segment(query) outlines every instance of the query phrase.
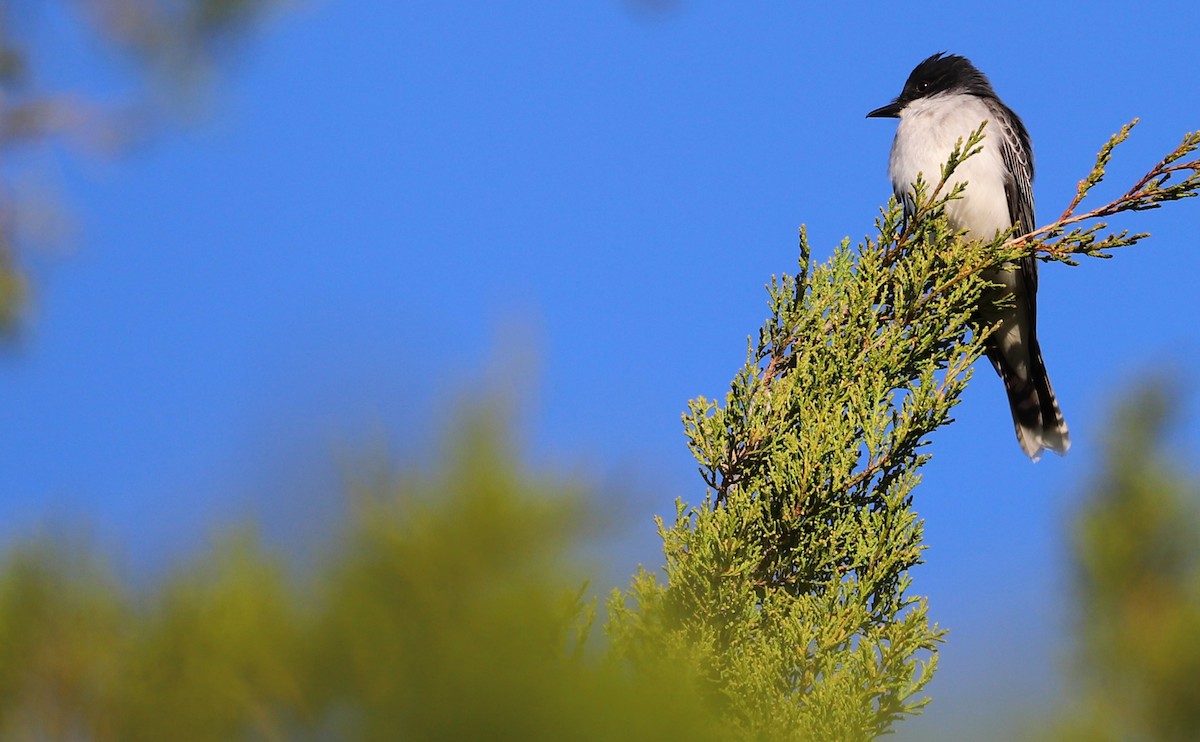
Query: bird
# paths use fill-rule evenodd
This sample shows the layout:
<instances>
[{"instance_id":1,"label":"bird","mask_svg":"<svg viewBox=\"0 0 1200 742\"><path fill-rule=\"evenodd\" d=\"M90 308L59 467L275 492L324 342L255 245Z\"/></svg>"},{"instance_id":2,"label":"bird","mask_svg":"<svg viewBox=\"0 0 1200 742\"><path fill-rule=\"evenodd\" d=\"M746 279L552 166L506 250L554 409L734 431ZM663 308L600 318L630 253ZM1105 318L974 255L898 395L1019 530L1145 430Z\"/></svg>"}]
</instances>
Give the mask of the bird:
<instances>
[{"instance_id":1,"label":"bird","mask_svg":"<svg viewBox=\"0 0 1200 742\"><path fill-rule=\"evenodd\" d=\"M991 240L1001 231L1015 227L1016 235L1032 232L1035 227L1033 190L1034 164L1030 137L1024 123L996 94L986 76L964 57L940 51L916 65L897 98L867 114L867 118L899 118L887 169L895 195L910 217L914 206L914 184L921 174L925 183L937 184L954 148L987 121L981 151L962 162L946 182L944 194L959 183L966 183L961 198L947 202L945 212L951 227L964 233L969 240ZM1036 463L1046 449L1063 456L1071 446L1068 429L1051 386L1036 335L1037 262L1031 254L982 273L992 285L976 314L979 323L996 326L985 342L985 353L1004 383L1019 446ZM1006 296L1013 300L1004 307L997 303Z\"/></svg>"}]
</instances>

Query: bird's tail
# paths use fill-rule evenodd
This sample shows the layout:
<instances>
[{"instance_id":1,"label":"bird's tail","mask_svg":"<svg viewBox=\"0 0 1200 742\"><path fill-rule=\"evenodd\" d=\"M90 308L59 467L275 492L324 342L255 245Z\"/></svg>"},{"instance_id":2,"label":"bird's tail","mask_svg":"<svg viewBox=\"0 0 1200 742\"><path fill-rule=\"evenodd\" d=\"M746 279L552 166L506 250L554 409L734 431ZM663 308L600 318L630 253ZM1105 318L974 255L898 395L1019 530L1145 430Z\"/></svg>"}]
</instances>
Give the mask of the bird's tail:
<instances>
[{"instance_id":1,"label":"bird's tail","mask_svg":"<svg viewBox=\"0 0 1200 742\"><path fill-rule=\"evenodd\" d=\"M1004 382L1019 444L1027 455L1034 461L1039 460L1044 450L1050 450L1060 455L1065 454L1070 446L1069 431L1052 389L1038 343L1035 338L1029 338L1027 374L1022 375L1009 364L1002 351L994 346L988 349L988 356Z\"/></svg>"}]
</instances>

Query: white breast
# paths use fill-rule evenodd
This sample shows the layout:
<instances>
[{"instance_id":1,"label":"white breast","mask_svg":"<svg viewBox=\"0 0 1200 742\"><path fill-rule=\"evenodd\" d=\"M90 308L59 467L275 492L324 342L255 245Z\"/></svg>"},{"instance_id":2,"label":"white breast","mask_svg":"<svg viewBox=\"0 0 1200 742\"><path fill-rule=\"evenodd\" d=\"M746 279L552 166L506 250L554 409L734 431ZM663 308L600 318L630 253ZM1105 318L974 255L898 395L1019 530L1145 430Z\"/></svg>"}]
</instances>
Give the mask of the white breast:
<instances>
[{"instance_id":1,"label":"white breast","mask_svg":"<svg viewBox=\"0 0 1200 742\"><path fill-rule=\"evenodd\" d=\"M985 120L993 118L985 105L974 95L944 94L912 102L903 110L890 156L889 173L897 198L911 209L912 185L922 173L929 194L941 179L941 171L959 139L964 141ZM986 129L981 151L958 166L942 193L959 182L967 182L963 197L947 205L947 214L954 228L966 230L971 239L991 239L997 231L1011 226L1005 187L1005 168L998 145L1001 133L993 120Z\"/></svg>"}]
</instances>

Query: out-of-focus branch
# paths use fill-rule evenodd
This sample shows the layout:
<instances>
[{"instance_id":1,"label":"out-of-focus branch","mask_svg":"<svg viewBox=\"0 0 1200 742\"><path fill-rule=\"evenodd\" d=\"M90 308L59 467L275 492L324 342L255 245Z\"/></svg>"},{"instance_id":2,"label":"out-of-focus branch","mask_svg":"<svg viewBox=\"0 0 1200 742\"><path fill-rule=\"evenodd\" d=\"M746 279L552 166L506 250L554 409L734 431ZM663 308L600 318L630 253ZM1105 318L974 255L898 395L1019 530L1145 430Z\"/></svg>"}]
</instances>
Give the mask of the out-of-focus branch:
<instances>
[{"instance_id":1,"label":"out-of-focus branch","mask_svg":"<svg viewBox=\"0 0 1200 742\"><path fill-rule=\"evenodd\" d=\"M12 163L16 154L31 155L52 141L65 143L72 152L113 153L146 127L129 125L127 110L147 110L162 99L147 92L155 86L190 87L230 49L232 43L245 36L278 0L78 0L71 4L74 16L102 51L131 58L131 75L144 78L150 85L133 88L138 91L116 100L92 88L85 69L80 71L80 82L64 89L44 87L36 70L43 51L32 41L42 3L0 3L0 334L10 333L17 325L27 286L20 270L20 255L39 239L15 194L23 187Z\"/></svg>"}]
</instances>

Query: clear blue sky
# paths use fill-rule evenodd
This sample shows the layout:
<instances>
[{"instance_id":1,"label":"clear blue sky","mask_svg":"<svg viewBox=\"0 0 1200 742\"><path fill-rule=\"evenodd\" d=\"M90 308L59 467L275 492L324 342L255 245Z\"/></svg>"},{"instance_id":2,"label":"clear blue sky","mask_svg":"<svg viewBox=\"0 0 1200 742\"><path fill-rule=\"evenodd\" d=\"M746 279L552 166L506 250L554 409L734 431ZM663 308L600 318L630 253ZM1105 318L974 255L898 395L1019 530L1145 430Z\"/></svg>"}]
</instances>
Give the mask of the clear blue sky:
<instances>
[{"instance_id":1,"label":"clear blue sky","mask_svg":"<svg viewBox=\"0 0 1200 742\"><path fill-rule=\"evenodd\" d=\"M525 431L533 464L586 475L622 507L608 562L615 578L660 560L650 517L704 496L678 422L689 397L722 395L765 313L764 282L795 267L797 227L804 223L821 258L843 237L865 235L890 190L884 169L895 123L863 116L895 96L915 62L940 49L968 55L1024 119L1034 139L1040 217L1058 214L1108 135L1137 115L1143 122L1111 169L1109 196L1200 124L1200 63L1192 52L1200 6L1114 3L1004 5L894 3L863 9L836 3L745 4L681 1L662 13L615 1L476 3L325 0L281 12L220 77L199 120L162 130L152 143L112 162L57 157L45 164L76 224L70 253L32 256L37 295L28 334L2 361L4 415L0 416L0 541L9 542L50 521L84 521L136 571L195 551L214 527L252 513L293 542L318 529L346 460L384 439L402 456L430 450L423 440L462 391L525 373ZM1107 262L1043 267L1038 327L1050 373L1072 431L1072 453L1030 465L1015 442L1000 382L983 366L951 426L937 435L916 505L927 521L929 562L913 575L939 623L951 629L927 718L901 728L906 739L980 725L963 700L988 696L1037 705L1052 685L1066 614L1065 526L1073 503L1095 467L1108 410L1129 385L1163 368L1184 370L1191 385L1200 356L1195 307L1197 202L1187 202L1130 221L1155 237ZM50 81L117 90L119 66L97 58L68 25L54 20L45 29ZM1200 411L1195 393L1182 401L1190 444L1200 440Z\"/></svg>"}]
</instances>

